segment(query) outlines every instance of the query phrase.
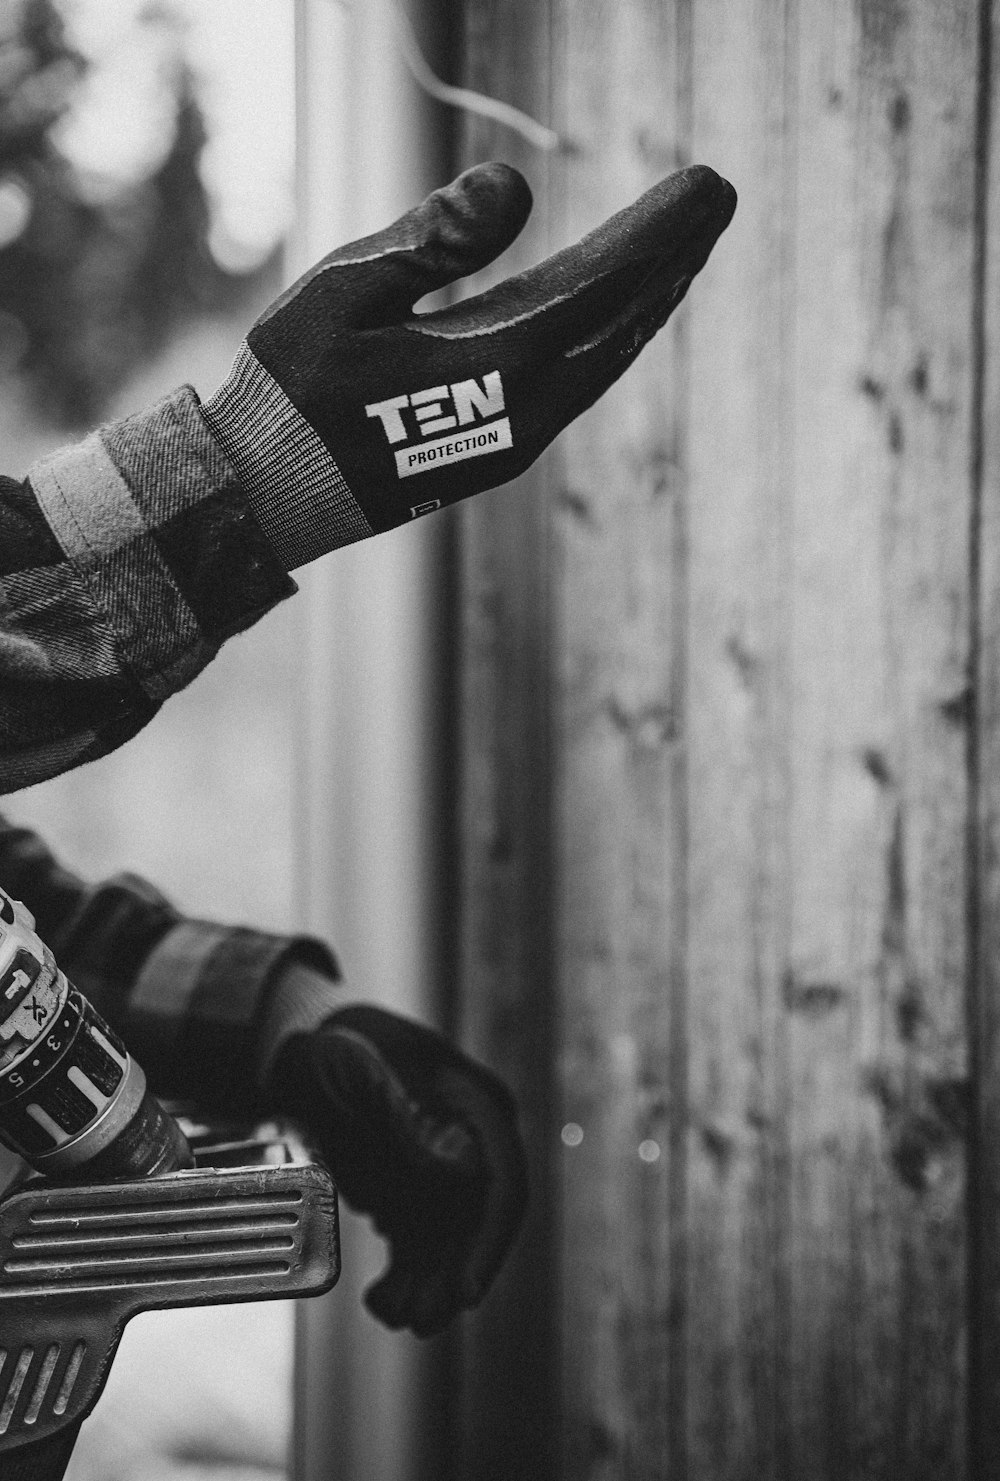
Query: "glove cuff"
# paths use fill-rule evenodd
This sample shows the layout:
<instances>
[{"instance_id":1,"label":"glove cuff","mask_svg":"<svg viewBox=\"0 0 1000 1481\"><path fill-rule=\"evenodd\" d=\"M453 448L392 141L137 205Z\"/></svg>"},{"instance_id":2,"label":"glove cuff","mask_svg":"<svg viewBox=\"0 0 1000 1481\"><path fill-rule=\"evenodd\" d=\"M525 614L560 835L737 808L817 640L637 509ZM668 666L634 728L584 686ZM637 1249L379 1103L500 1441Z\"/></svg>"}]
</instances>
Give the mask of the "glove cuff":
<instances>
[{"instance_id":1,"label":"glove cuff","mask_svg":"<svg viewBox=\"0 0 1000 1481\"><path fill-rule=\"evenodd\" d=\"M345 999L343 984L335 973L320 971L302 960L292 959L284 964L270 987L264 1009L259 1019L255 1043L256 1079L262 1086L270 1077L280 1049L295 1035L309 1035L329 1018Z\"/></svg>"},{"instance_id":2,"label":"glove cuff","mask_svg":"<svg viewBox=\"0 0 1000 1481\"><path fill-rule=\"evenodd\" d=\"M248 503L287 572L337 548L374 533L326 446L244 341L237 353L229 378L201 407L203 417L237 472Z\"/></svg>"}]
</instances>

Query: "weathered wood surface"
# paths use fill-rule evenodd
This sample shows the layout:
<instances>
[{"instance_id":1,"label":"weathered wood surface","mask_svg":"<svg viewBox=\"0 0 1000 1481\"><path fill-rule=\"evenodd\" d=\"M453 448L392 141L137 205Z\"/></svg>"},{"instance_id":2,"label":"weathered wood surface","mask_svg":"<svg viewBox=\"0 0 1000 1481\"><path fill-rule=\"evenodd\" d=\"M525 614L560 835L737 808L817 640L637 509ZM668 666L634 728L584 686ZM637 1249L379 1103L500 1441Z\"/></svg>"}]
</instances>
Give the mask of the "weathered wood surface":
<instances>
[{"instance_id":1,"label":"weathered wood surface","mask_svg":"<svg viewBox=\"0 0 1000 1481\"><path fill-rule=\"evenodd\" d=\"M528 1481L556 1473L557 1308L556 1304L554 1142L552 1100L555 997L551 977L550 779L548 769L549 648L547 625L549 459L543 459L515 488L482 496L459 510L461 607L460 657L461 907L461 1029L465 1046L502 1072L517 1096L529 1151L532 1205L526 1228L488 1304L466 1322L449 1481ZM538 118L549 115L550 21L547 6L498 0L467 8L467 85L516 102ZM551 250L548 161L508 136L500 155L487 127L471 128L465 162L499 156L523 169L537 202L528 227L498 265L475 281L475 288L532 264Z\"/></svg>"},{"instance_id":2,"label":"weathered wood surface","mask_svg":"<svg viewBox=\"0 0 1000 1481\"><path fill-rule=\"evenodd\" d=\"M1000 1057L1000 419L1000 211L1000 112L996 97L1000 68L1000 23L995 6L985 6L981 36L982 68L979 83L977 274L982 290L975 317L976 362L979 396L970 452L971 478L975 502L972 553L975 589L973 742L970 757L975 784L976 837L975 841L976 886L969 922L974 948L971 1002L971 1050L975 1074L974 1175L970 1205L973 1262L969 1298L976 1319L972 1329L971 1370L976 1409L973 1458L977 1477L1000 1474L1000 1241L997 1227L1000 1201Z\"/></svg>"},{"instance_id":3,"label":"weathered wood surface","mask_svg":"<svg viewBox=\"0 0 1000 1481\"><path fill-rule=\"evenodd\" d=\"M742 217L691 304L690 549L690 867L689 1471L698 1476L959 1477L965 1469L964 974L969 485L975 47L974 6L905 5L756 7L721 56L722 8L696 8L693 147L741 183Z\"/></svg>"},{"instance_id":4,"label":"weathered wood surface","mask_svg":"<svg viewBox=\"0 0 1000 1481\"><path fill-rule=\"evenodd\" d=\"M967 1305L967 970L978 926L999 897L995 816L982 841L990 891L977 915L967 853L977 598L975 448L979 8L970 0L804 0L731 6L718 0L468 0L468 81L552 120L571 146L548 164L526 157L552 246L572 239L677 165L701 159L730 177L742 197L736 220L673 322L619 385L564 438L547 476L469 507L465 516L466 971L477 1045L524 1087L546 1214L558 1192L559 1275L530 1281L520 1316L517 1276L482 1329L465 1416L467 1475L707 1481L876 1477L958 1481L968 1470L969 1407L983 1447L985 1375L996 1371L997 1255L983 1253L1000 1205L1000 1174L982 1184L976 1309ZM560 1453L525 1470L516 1430L547 1439L534 1381L524 1373L526 1322L546 1333L546 1301L561 1325ZM996 1140L997 986L984 952L977 998L990 1079L980 1098L981 1159ZM1000 638L1000 520L983 522L983 652ZM1000 751L995 657L978 742L984 760ZM538 1051L552 1013L560 1098L546 1105ZM469 154L526 160L524 148L477 126ZM966 1314L977 1324L978 1380L970 1401ZM986 490L997 486L996 441L986 439ZM1000 299L992 288L987 351L994 353ZM564 1122L583 1128L579 1146L560 1146Z\"/></svg>"},{"instance_id":5,"label":"weathered wood surface","mask_svg":"<svg viewBox=\"0 0 1000 1481\"><path fill-rule=\"evenodd\" d=\"M557 978L563 1030L560 1048L564 1119L580 1127L584 1140L562 1153L564 1475L570 1477L657 1477L675 1471L685 1447L687 1364L684 1352L688 1231L685 1102L690 1004L687 966L689 753L685 738L688 674L686 607L690 598L688 454L690 323L683 311L564 443L553 517L556 572L553 664ZM682 6L559 5L555 120L573 147L562 176L560 233L565 241L581 234L690 157L690 20Z\"/></svg>"}]
</instances>

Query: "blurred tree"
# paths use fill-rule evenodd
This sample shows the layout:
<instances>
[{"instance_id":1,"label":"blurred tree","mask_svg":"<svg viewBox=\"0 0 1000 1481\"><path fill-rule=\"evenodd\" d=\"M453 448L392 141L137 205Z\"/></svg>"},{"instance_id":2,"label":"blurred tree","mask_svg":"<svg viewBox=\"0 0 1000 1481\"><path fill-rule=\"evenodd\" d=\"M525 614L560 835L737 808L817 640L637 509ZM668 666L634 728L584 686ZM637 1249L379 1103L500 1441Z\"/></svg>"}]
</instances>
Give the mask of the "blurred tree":
<instances>
[{"instance_id":1,"label":"blurred tree","mask_svg":"<svg viewBox=\"0 0 1000 1481\"><path fill-rule=\"evenodd\" d=\"M53 133L70 109L88 64L67 42L63 20L53 0L0 0L0 367L25 376L43 414L71 430L97 421L130 373L161 347L172 328L200 310L233 307L259 290L261 279L275 268L272 260L248 275L229 274L214 261L208 249L209 210L197 165L206 134L189 70L178 48L167 71L174 102L172 143L162 163L145 179L95 195L59 150ZM148 24L164 24L163 10L147 11Z\"/></svg>"}]
</instances>

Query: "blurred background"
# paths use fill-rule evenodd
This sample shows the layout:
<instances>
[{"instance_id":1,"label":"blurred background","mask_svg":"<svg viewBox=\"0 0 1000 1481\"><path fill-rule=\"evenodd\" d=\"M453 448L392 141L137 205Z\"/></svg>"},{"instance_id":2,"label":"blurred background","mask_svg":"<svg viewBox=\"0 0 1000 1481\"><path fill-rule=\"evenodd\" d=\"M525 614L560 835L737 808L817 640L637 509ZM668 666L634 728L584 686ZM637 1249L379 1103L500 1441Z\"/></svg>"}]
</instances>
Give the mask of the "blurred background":
<instances>
[{"instance_id":1,"label":"blurred background","mask_svg":"<svg viewBox=\"0 0 1000 1481\"><path fill-rule=\"evenodd\" d=\"M533 1208L515 1253L484 1309L429 1345L381 1333L359 1306L382 1253L360 1224L345 1219L345 1276L322 1302L145 1317L132 1325L73 1462L72 1481L785 1481L952 1481L1000 1473L1000 1256L998 1250L1000 791L1000 492L997 63L993 0L454 0L159 0L2 0L0 15L0 417L5 472L184 381L211 392L258 307L327 248L377 227L474 159L505 158L527 174L537 205L523 237L473 289L574 239L679 165L708 162L736 184L739 212L686 303L618 385L516 485L316 563L293 602L235 642L122 753L9 800L81 872L142 871L194 914L318 931L334 943L352 990L436 1022L507 1077L519 1099L531 1159Z\"/></svg>"},{"instance_id":2,"label":"blurred background","mask_svg":"<svg viewBox=\"0 0 1000 1481\"><path fill-rule=\"evenodd\" d=\"M6 469L24 471L35 458L104 420L141 408L184 381L206 396L220 383L249 324L286 281L334 244L386 223L443 178L452 137L450 122L431 118L397 44L392 11L280 0L144 3L134 0L4 0L0 10L0 418ZM438 1020L444 1012L450 932L432 898L445 856L438 803L443 789L444 659L428 636L443 620L445 530L347 557L338 573L305 572L302 595L244 644L232 644L202 684L178 696L164 722L114 758L13 798L8 815L37 827L71 866L90 878L128 867L157 882L186 912L278 930L312 929L334 942L353 991ZM334 1302L298 1331L316 1392L294 1394L295 1311L284 1303L150 1315L130 1324L101 1407L74 1451L70 1481L154 1481L326 1474L334 1452L353 1474L402 1476L421 1464L418 1411L429 1365L406 1338L390 1340L360 1309L360 1294L382 1264L381 1245L346 1213L344 1236L351 1255ZM452 28L444 11L422 29L427 53L446 51Z\"/></svg>"},{"instance_id":3,"label":"blurred background","mask_svg":"<svg viewBox=\"0 0 1000 1481\"><path fill-rule=\"evenodd\" d=\"M224 376L245 328L280 284L295 190L295 74L293 6L277 0L259 4L16 3L0 6L0 428L5 471L22 472L35 457L104 420L140 408L184 381L208 394ZM284 610L252 646L233 646L204 685L181 696L162 726L104 764L27 793L11 804L11 815L36 825L80 872L92 878L127 866L147 875L196 915L256 920L285 931L293 914L293 736L299 648ZM128 1331L106 1403L78 1445L70 1475L82 1481L211 1476L285 1476L292 1396L293 1311L284 1303L149 1316ZM233 868L216 869L210 838Z\"/></svg>"}]
</instances>

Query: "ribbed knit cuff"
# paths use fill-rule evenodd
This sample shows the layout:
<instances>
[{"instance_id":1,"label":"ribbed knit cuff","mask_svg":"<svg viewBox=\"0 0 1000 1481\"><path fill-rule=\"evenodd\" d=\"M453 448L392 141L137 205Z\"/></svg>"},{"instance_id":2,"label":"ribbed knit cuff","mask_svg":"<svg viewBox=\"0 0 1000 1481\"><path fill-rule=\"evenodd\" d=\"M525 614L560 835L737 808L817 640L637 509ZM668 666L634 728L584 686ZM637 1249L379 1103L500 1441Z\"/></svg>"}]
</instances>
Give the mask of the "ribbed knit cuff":
<instances>
[{"instance_id":1,"label":"ribbed knit cuff","mask_svg":"<svg viewBox=\"0 0 1000 1481\"><path fill-rule=\"evenodd\" d=\"M371 535L373 530L325 445L244 342L238 352L229 377L214 395L202 404L203 417L238 472L247 500L287 572L339 547Z\"/></svg>"},{"instance_id":2,"label":"ribbed knit cuff","mask_svg":"<svg viewBox=\"0 0 1000 1481\"><path fill-rule=\"evenodd\" d=\"M275 976L267 995L267 1001L258 1023L256 1047L256 1069L258 1081L263 1084L280 1047L294 1034L313 1032L336 1011L348 1005L352 1000L341 982L299 960L292 960L284 964Z\"/></svg>"}]
</instances>

